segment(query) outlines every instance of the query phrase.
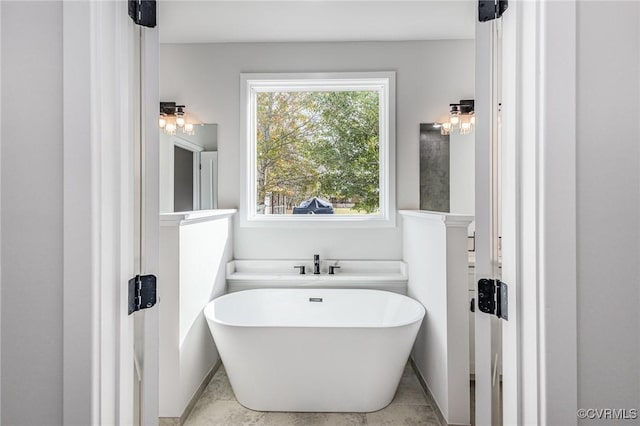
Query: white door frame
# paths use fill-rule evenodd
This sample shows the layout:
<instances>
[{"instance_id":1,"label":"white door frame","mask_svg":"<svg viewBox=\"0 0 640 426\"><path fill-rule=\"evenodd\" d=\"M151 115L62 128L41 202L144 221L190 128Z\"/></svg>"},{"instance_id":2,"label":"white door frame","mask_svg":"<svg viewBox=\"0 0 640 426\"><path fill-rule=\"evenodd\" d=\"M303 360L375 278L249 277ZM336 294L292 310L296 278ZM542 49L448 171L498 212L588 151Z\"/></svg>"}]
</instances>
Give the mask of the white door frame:
<instances>
[{"instance_id":1,"label":"white door frame","mask_svg":"<svg viewBox=\"0 0 640 426\"><path fill-rule=\"evenodd\" d=\"M491 165L489 160L491 156L491 141L493 133L492 78L492 23L481 23L476 23L475 72L476 85L475 90L475 107L477 119L475 130L475 245L475 262L476 302L478 297L477 283L480 278L493 278L493 270L491 254L492 206L492 195ZM497 398L492 382L494 360L492 340L495 336L494 328L495 318L476 309L475 314L475 424L489 426L493 424L493 418L497 415L491 401Z\"/></svg>"},{"instance_id":2,"label":"white door frame","mask_svg":"<svg viewBox=\"0 0 640 426\"><path fill-rule=\"evenodd\" d=\"M143 225L141 237L142 244L141 253L141 269L144 274L152 274L158 276L159 268L159 232L160 226L159 191L159 142L160 138L158 123L159 87L159 34L158 27L142 29L141 49L142 137L142 174L144 178L142 188L142 215ZM159 415L159 306L141 312L144 316L143 335L143 371L141 421L141 425L157 425ZM162 277L158 277L158 286L162 286Z\"/></svg>"},{"instance_id":3,"label":"white door frame","mask_svg":"<svg viewBox=\"0 0 640 426\"><path fill-rule=\"evenodd\" d=\"M509 321L503 323L503 348L504 424L577 424L577 389L576 198L576 0L561 1L511 2L503 18L503 251L503 280L509 284Z\"/></svg>"},{"instance_id":4,"label":"white door frame","mask_svg":"<svg viewBox=\"0 0 640 426\"><path fill-rule=\"evenodd\" d=\"M63 424L114 424L128 425L134 423L133 402L134 389L133 316L127 316L127 282L135 273L134 173L135 146L140 130L137 103L140 69L152 70L144 80L146 88L142 105L158 105L158 49L157 30L137 28L127 17L127 2L64 2L63 6L64 192L64 219L63 372ZM144 115L146 134L142 152L144 161L142 172L146 178L146 186L141 188L143 204L142 272L155 274L158 268L158 159L157 108L148 108ZM149 373L144 385L157 392L157 308L145 312L145 354L153 354L143 360L143 368ZM157 424L158 394L143 390L142 424ZM143 35L142 64L137 59L136 48L141 31Z\"/></svg>"},{"instance_id":5,"label":"white door frame","mask_svg":"<svg viewBox=\"0 0 640 426\"><path fill-rule=\"evenodd\" d=\"M93 47L89 37L93 29L90 21L91 11L88 3L75 2L63 4L63 23L74 21L75 25L63 25L63 87L64 93L63 132L64 136L63 155L63 263L63 423L68 424L96 423L101 417L100 387L101 383L100 330L96 328L99 323L100 285L101 278L93 263L100 254L100 234L93 229L100 226L100 218L95 205L100 194L98 170L93 169L94 158L100 151L100 145L92 133L92 80L91 63L97 58L92 58L91 51ZM94 190L98 196L93 197Z\"/></svg>"},{"instance_id":6,"label":"white door frame","mask_svg":"<svg viewBox=\"0 0 640 426\"><path fill-rule=\"evenodd\" d=\"M63 386L63 424L124 424L132 418L132 375L120 374L123 368L133 366L133 353L122 343L132 339L133 323L127 316L121 300L126 300L126 282L133 272L133 148L135 121L132 109L136 69L132 53L135 42L135 29L126 23L126 4L122 2L64 2L63 14L64 183L64 209Z\"/></svg>"},{"instance_id":7,"label":"white door frame","mask_svg":"<svg viewBox=\"0 0 640 426\"><path fill-rule=\"evenodd\" d=\"M199 205L200 209L217 209L217 199L218 193L217 185L218 175L217 171L218 167L218 155L217 151L202 151L199 156L199 184L200 188L199 199Z\"/></svg>"}]
</instances>

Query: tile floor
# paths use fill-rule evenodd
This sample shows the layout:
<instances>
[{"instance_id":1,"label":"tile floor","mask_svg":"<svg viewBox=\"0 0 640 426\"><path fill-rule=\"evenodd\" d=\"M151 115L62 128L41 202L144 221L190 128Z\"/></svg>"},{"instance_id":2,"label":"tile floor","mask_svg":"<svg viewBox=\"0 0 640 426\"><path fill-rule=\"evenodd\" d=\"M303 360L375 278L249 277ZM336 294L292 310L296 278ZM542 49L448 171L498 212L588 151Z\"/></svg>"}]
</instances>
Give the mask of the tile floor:
<instances>
[{"instance_id":1,"label":"tile floor","mask_svg":"<svg viewBox=\"0 0 640 426\"><path fill-rule=\"evenodd\" d=\"M411 367L407 364L397 392L391 404L380 411L369 413L299 413L277 412L261 412L250 410L239 404L236 400L223 367L218 370L195 406L192 412L185 422L185 426L238 426L243 425L306 426L325 425L329 426L382 425L396 426L405 425L441 426L433 408L428 401Z\"/></svg>"}]
</instances>

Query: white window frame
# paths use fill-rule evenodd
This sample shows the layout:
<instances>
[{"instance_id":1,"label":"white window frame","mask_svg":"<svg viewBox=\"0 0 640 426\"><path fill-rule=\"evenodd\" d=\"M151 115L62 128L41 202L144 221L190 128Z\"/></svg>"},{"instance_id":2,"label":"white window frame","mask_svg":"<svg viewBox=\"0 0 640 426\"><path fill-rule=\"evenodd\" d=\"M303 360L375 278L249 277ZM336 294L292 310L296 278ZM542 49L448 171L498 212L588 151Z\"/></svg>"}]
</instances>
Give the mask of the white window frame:
<instances>
[{"instance_id":1,"label":"white window frame","mask_svg":"<svg viewBox=\"0 0 640 426\"><path fill-rule=\"evenodd\" d=\"M351 72L347 73L271 73L264 74L241 73L241 154L240 225L246 227L394 227L396 222L395 187L395 72ZM380 214L373 215L258 215L255 208L256 204L256 103L257 93L264 92L301 91L330 91L375 90L379 92L380 124L379 137L380 191Z\"/></svg>"}]
</instances>

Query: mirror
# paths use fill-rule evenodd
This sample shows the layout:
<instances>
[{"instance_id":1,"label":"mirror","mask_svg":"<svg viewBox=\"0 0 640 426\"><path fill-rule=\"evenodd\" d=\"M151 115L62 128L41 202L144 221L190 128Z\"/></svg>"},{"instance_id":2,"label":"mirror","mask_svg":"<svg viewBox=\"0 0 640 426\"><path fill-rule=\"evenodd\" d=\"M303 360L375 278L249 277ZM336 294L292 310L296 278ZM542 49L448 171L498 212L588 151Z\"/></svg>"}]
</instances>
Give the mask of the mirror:
<instances>
[{"instance_id":1,"label":"mirror","mask_svg":"<svg viewBox=\"0 0 640 426\"><path fill-rule=\"evenodd\" d=\"M458 131L453 131L448 135L442 135L439 128L435 127L433 123L422 123L420 127L420 209L425 210L463 214L474 215L475 205L475 141L474 132L462 136Z\"/></svg>"},{"instance_id":2,"label":"mirror","mask_svg":"<svg viewBox=\"0 0 640 426\"><path fill-rule=\"evenodd\" d=\"M448 135L442 135L439 128L432 123L420 123L420 210L426 210L475 216L475 132L464 135L457 131L453 131ZM475 251L475 221L468 227L469 243L469 251Z\"/></svg>"},{"instance_id":3,"label":"mirror","mask_svg":"<svg viewBox=\"0 0 640 426\"><path fill-rule=\"evenodd\" d=\"M200 124L194 126L194 135L189 135L178 130L175 135L170 135L160 132L160 213L165 213L212 209L217 208L217 124Z\"/></svg>"}]
</instances>

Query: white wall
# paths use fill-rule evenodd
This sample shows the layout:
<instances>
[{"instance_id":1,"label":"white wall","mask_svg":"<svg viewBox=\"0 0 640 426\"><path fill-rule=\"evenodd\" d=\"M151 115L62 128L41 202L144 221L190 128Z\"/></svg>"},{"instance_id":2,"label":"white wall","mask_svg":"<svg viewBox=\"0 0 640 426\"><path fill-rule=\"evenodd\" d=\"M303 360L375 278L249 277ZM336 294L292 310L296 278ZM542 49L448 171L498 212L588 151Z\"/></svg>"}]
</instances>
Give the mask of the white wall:
<instances>
[{"instance_id":1,"label":"white wall","mask_svg":"<svg viewBox=\"0 0 640 426\"><path fill-rule=\"evenodd\" d=\"M219 179L219 208L239 208L240 178L239 144L240 72L290 72L397 71L397 166L397 208L414 209L419 208L419 157L418 153L419 123L438 121L445 117L450 103L474 95L474 44L472 40L449 41L336 43L270 43L161 45L161 99L178 99L202 120L218 124ZM316 229L276 229L236 228L234 235L235 258L310 258L315 252L324 257L358 259L400 259L402 252L401 229L397 227L388 229L342 229L338 230Z\"/></svg>"},{"instance_id":2,"label":"white wall","mask_svg":"<svg viewBox=\"0 0 640 426\"><path fill-rule=\"evenodd\" d=\"M1 45L2 126L1 141L1 225L2 231L1 260L2 301L1 312L1 358L2 416L0 423L10 425L62 425L63 389L63 324L62 315L63 279L63 228L63 204L62 71L62 2L2 2Z\"/></svg>"},{"instance_id":3,"label":"white wall","mask_svg":"<svg viewBox=\"0 0 640 426\"><path fill-rule=\"evenodd\" d=\"M450 213L474 215L475 211L475 140L474 133L467 135L461 135L456 131L452 131L450 137Z\"/></svg>"},{"instance_id":4,"label":"white wall","mask_svg":"<svg viewBox=\"0 0 640 426\"><path fill-rule=\"evenodd\" d=\"M578 406L584 408L637 408L640 399L640 316L638 307L640 300L640 120L640 55L640 5L636 2L577 2L577 45L577 241L578 371ZM583 424L614 424L603 420L586 421Z\"/></svg>"},{"instance_id":5,"label":"white wall","mask_svg":"<svg viewBox=\"0 0 640 426\"><path fill-rule=\"evenodd\" d=\"M219 357L202 311L209 301L223 294L226 288L225 265L232 259L231 217L225 216L202 222L198 219L193 223L169 223L165 221L175 215L162 215L160 235L159 313L160 321L160 417L180 417L196 391Z\"/></svg>"},{"instance_id":6,"label":"white wall","mask_svg":"<svg viewBox=\"0 0 640 426\"><path fill-rule=\"evenodd\" d=\"M470 418L469 345L467 228L471 221L472 216L460 216L443 213L403 212L403 258L408 265L408 295L425 305L426 313L411 354L419 372L425 381L438 407L449 424L469 424Z\"/></svg>"}]
</instances>

